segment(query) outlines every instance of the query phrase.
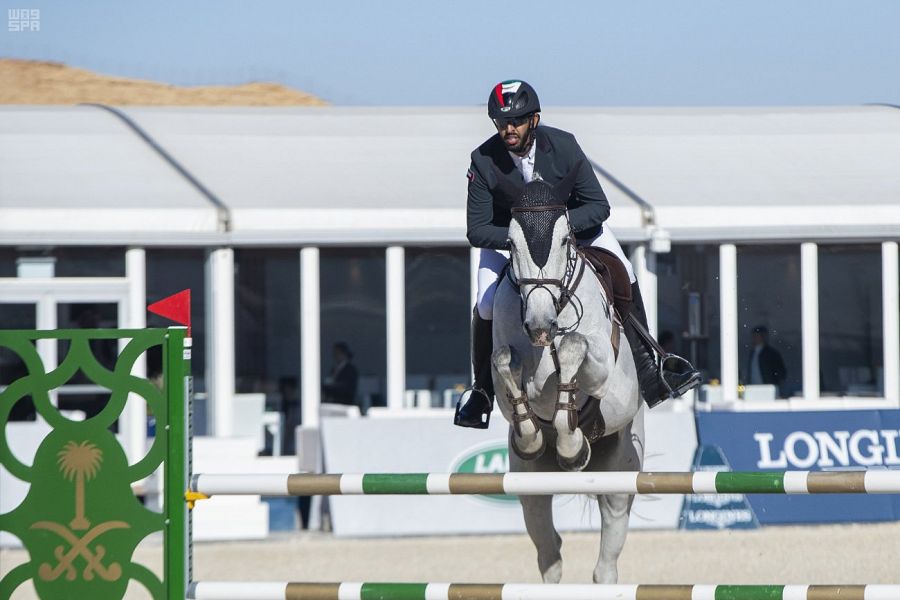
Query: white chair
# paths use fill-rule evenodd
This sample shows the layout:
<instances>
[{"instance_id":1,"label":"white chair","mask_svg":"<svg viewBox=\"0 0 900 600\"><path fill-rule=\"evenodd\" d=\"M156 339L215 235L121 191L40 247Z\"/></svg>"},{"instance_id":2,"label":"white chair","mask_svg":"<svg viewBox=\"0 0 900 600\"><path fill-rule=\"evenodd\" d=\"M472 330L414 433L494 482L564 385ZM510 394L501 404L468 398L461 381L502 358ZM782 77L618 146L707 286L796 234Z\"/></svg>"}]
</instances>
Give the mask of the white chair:
<instances>
[{"instance_id":1,"label":"white chair","mask_svg":"<svg viewBox=\"0 0 900 600\"><path fill-rule=\"evenodd\" d=\"M234 409L232 428L234 437L250 437L255 438L258 452L265 448L265 430L264 423L265 401L265 393L249 393L245 394L235 394L233 403Z\"/></svg>"},{"instance_id":2,"label":"white chair","mask_svg":"<svg viewBox=\"0 0 900 600\"><path fill-rule=\"evenodd\" d=\"M743 400L746 402L772 402L776 400L777 396L777 386L770 384L764 384L760 385L746 385L744 389Z\"/></svg>"}]
</instances>

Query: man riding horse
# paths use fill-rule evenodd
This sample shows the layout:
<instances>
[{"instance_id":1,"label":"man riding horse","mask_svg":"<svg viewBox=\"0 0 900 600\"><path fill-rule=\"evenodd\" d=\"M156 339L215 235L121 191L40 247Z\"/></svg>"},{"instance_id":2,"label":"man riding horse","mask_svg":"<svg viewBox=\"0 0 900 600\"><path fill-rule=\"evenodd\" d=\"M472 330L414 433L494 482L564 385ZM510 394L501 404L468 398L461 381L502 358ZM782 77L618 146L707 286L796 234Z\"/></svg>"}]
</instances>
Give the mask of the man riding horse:
<instances>
[{"instance_id":1,"label":"man riding horse","mask_svg":"<svg viewBox=\"0 0 900 600\"><path fill-rule=\"evenodd\" d=\"M656 357L654 347L658 347L649 336L643 301L632 267L610 229L603 226L610 213L610 206L595 174L574 136L562 130L540 125L540 104L535 90L525 81L512 80L499 83L490 91L488 113L498 131L471 153L471 164L468 171L467 236L472 246L481 248L477 279L477 302L473 312L472 331L474 384L458 402L454 423L462 427L487 428L493 405L494 390L491 370L493 301L499 277L509 258L508 232L513 201L525 184L539 178L552 185L575 171L574 185L566 203L570 220L578 245L599 247L616 256L626 268L631 285L632 309L624 317L624 329L635 360L641 394L650 408L669 398L678 396L699 384L699 373L685 361L677 361L683 367L674 372L665 368L667 356Z\"/></svg>"}]
</instances>

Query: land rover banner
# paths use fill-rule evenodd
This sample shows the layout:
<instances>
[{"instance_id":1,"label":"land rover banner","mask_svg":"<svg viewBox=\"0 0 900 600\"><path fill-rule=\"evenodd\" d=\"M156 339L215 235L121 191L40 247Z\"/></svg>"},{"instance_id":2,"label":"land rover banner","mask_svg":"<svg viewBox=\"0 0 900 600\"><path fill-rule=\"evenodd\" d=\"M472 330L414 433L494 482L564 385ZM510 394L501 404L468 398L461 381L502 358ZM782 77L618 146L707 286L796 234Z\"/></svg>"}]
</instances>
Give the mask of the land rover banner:
<instances>
[{"instance_id":1,"label":"land rover banner","mask_svg":"<svg viewBox=\"0 0 900 600\"><path fill-rule=\"evenodd\" d=\"M393 472L436 472L493 473L506 472L508 464L506 423L496 411L489 430L462 429L451 424L452 414L435 417L325 418L322 424L326 471L336 473ZM410 535L524 532L524 524L517 498L508 496L334 496L329 499L334 534L345 536ZM645 415L646 440L645 469L672 471L689 471L696 446L695 428L691 412L653 412ZM641 528L676 528L679 522L683 495L640 496L632 509L631 526ZM555 523L560 530L599 530L600 518L595 501L585 496L558 496L554 503Z\"/></svg>"},{"instance_id":2,"label":"land rover banner","mask_svg":"<svg viewBox=\"0 0 900 600\"><path fill-rule=\"evenodd\" d=\"M900 469L900 410L861 410L857 411L730 412L698 413L697 419L701 444L718 447L732 470L772 471L791 470L839 470L869 468ZM761 524L877 521L900 519L900 497L885 495L820 495L813 497L803 496L747 495L750 505Z\"/></svg>"}]
</instances>

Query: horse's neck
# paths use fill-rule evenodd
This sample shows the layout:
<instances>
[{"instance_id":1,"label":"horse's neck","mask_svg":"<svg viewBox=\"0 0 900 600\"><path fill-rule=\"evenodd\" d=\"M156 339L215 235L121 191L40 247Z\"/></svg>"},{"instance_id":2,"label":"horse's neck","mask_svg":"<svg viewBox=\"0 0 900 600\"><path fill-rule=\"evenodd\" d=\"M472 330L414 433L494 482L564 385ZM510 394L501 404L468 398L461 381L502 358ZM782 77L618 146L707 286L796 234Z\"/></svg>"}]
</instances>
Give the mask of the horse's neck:
<instances>
[{"instance_id":1,"label":"horse's neck","mask_svg":"<svg viewBox=\"0 0 900 600\"><path fill-rule=\"evenodd\" d=\"M604 317L601 321L605 320L605 316L611 303L592 266L580 252L576 252L576 256L571 285L578 276L580 270L585 269L575 288L571 289L571 293L575 298L567 304L560 316L560 327L566 327L574 323L578 318L577 307L582 313L582 319L588 316L588 312L597 311L603 313Z\"/></svg>"}]
</instances>

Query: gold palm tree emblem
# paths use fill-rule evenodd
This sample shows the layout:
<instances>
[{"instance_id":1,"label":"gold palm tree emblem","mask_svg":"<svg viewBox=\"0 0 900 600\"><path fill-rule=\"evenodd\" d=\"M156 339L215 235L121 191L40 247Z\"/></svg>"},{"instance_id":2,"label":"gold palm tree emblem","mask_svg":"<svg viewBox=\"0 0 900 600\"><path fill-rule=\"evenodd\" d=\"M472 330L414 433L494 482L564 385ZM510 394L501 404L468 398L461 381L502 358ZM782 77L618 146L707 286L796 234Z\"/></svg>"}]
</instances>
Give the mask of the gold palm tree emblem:
<instances>
[{"instance_id":1,"label":"gold palm tree emblem","mask_svg":"<svg viewBox=\"0 0 900 600\"><path fill-rule=\"evenodd\" d=\"M93 444L86 441L79 443L70 440L58 454L57 462L60 470L67 479L75 481L75 517L69 524L73 530L88 530L91 523L84 517L84 485L86 481L94 478L99 470L102 459L102 451Z\"/></svg>"}]
</instances>

